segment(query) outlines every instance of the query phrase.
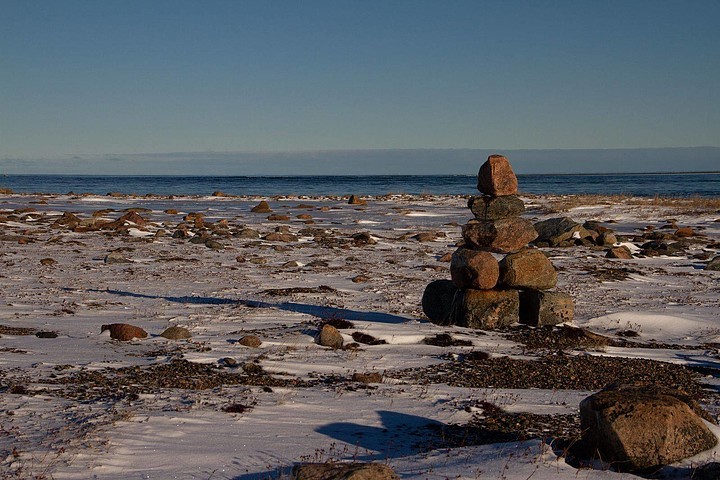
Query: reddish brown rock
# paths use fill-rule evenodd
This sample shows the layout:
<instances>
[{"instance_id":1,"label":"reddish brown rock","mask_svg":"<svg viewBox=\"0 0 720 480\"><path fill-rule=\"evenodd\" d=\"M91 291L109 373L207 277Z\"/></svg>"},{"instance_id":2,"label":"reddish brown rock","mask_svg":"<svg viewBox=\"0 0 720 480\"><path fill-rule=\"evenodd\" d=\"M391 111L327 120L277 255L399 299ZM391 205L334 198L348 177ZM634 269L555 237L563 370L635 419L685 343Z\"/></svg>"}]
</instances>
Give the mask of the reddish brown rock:
<instances>
[{"instance_id":1,"label":"reddish brown rock","mask_svg":"<svg viewBox=\"0 0 720 480\"><path fill-rule=\"evenodd\" d=\"M606 256L607 258L620 259L632 259L633 256L630 250L627 246L622 245L617 247L612 248L607 251Z\"/></svg>"},{"instance_id":2,"label":"reddish brown rock","mask_svg":"<svg viewBox=\"0 0 720 480\"><path fill-rule=\"evenodd\" d=\"M498 155L490 155L488 159L480 168L478 175L478 190L484 194L494 196L513 195L517 194L518 184L517 178L509 162L504 156Z\"/></svg>"},{"instance_id":3,"label":"reddish brown rock","mask_svg":"<svg viewBox=\"0 0 720 480\"><path fill-rule=\"evenodd\" d=\"M262 238L268 241L289 242L294 242L298 240L297 236L287 233L280 233L275 232L267 234Z\"/></svg>"},{"instance_id":4,"label":"reddish brown rock","mask_svg":"<svg viewBox=\"0 0 720 480\"><path fill-rule=\"evenodd\" d=\"M373 372L363 373L357 372L352 375L352 381L368 384L373 383L382 383L382 375L378 372Z\"/></svg>"},{"instance_id":5,"label":"reddish brown rock","mask_svg":"<svg viewBox=\"0 0 720 480\"><path fill-rule=\"evenodd\" d=\"M500 262L500 274L499 283L504 286L515 288L527 288L541 290L547 290L553 288L557 283L557 273L552 264L544 254L540 250L527 248L508 255Z\"/></svg>"},{"instance_id":6,"label":"reddish brown rock","mask_svg":"<svg viewBox=\"0 0 720 480\"><path fill-rule=\"evenodd\" d=\"M682 238L695 236L696 234L694 230L690 227L681 227L683 228L678 228L674 233L675 237Z\"/></svg>"},{"instance_id":7,"label":"reddish brown rock","mask_svg":"<svg viewBox=\"0 0 720 480\"><path fill-rule=\"evenodd\" d=\"M340 463L331 462L327 463L312 463L300 464L293 467L292 472L292 480L398 480L400 477L388 466L384 464L366 463Z\"/></svg>"},{"instance_id":8,"label":"reddish brown rock","mask_svg":"<svg viewBox=\"0 0 720 480\"><path fill-rule=\"evenodd\" d=\"M348 204L353 205L366 205L367 203L366 201L358 196L354 195L350 195L348 202Z\"/></svg>"},{"instance_id":9,"label":"reddish brown rock","mask_svg":"<svg viewBox=\"0 0 720 480\"><path fill-rule=\"evenodd\" d=\"M475 248L501 253L508 253L519 250L524 247L530 242L537 238L537 234L531 222L524 219L515 217L493 221L471 221L462 227L462 235L466 243Z\"/></svg>"},{"instance_id":10,"label":"reddish brown rock","mask_svg":"<svg viewBox=\"0 0 720 480\"><path fill-rule=\"evenodd\" d=\"M318 343L323 346L329 347L334 349L338 349L342 348L344 340L341 334L336 328L329 324L325 324L322 328L318 337Z\"/></svg>"},{"instance_id":11,"label":"reddish brown rock","mask_svg":"<svg viewBox=\"0 0 720 480\"><path fill-rule=\"evenodd\" d=\"M263 200L257 205L251 209L251 212L258 213L268 213L272 212L271 208L267 202Z\"/></svg>"},{"instance_id":12,"label":"reddish brown rock","mask_svg":"<svg viewBox=\"0 0 720 480\"><path fill-rule=\"evenodd\" d=\"M149 336L146 331L139 327L123 323L113 323L115 324L103 325L101 327L101 333L107 330L110 330L110 338L121 341L129 341L135 338L145 338Z\"/></svg>"},{"instance_id":13,"label":"reddish brown rock","mask_svg":"<svg viewBox=\"0 0 720 480\"><path fill-rule=\"evenodd\" d=\"M290 217L286 215L278 214L272 214L267 217L267 220L272 221L286 221L290 219Z\"/></svg>"},{"instance_id":14,"label":"reddish brown rock","mask_svg":"<svg viewBox=\"0 0 720 480\"><path fill-rule=\"evenodd\" d=\"M262 344L262 340L258 336L254 335L247 335L242 337L238 340L238 344L248 347L253 348L259 348Z\"/></svg>"},{"instance_id":15,"label":"reddish brown rock","mask_svg":"<svg viewBox=\"0 0 720 480\"><path fill-rule=\"evenodd\" d=\"M520 292L520 323L533 326L554 325L562 323L571 323L574 315L574 303L571 296L562 292L554 292L534 290L524 290Z\"/></svg>"},{"instance_id":16,"label":"reddish brown rock","mask_svg":"<svg viewBox=\"0 0 720 480\"><path fill-rule=\"evenodd\" d=\"M510 325L519 321L519 290L469 290L462 290L460 295L456 295L450 316L452 324L464 327L489 330Z\"/></svg>"},{"instance_id":17,"label":"reddish brown rock","mask_svg":"<svg viewBox=\"0 0 720 480\"><path fill-rule=\"evenodd\" d=\"M470 288L479 289L490 289L495 287L498 281L499 275L499 266L498 262L490 252L469 249L460 247L452 256L450 270L452 280L456 287L460 289Z\"/></svg>"},{"instance_id":18,"label":"reddish brown rock","mask_svg":"<svg viewBox=\"0 0 720 480\"><path fill-rule=\"evenodd\" d=\"M641 385L611 386L583 400L580 404L581 429L583 440L592 453L621 471L645 471L682 460L714 447L718 440L684 399L688 396L682 392L664 387Z\"/></svg>"}]
</instances>

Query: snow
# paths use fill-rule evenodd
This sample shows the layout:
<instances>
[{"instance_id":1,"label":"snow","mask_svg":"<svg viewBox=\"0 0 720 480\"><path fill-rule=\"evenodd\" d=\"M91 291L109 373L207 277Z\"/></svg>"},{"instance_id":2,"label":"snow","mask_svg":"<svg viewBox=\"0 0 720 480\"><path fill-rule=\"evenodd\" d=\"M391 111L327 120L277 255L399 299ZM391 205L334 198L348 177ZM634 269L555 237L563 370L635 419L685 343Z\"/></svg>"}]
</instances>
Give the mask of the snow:
<instances>
[{"instance_id":1,"label":"snow","mask_svg":"<svg viewBox=\"0 0 720 480\"><path fill-rule=\"evenodd\" d=\"M294 231L306 226L294 217L297 203L313 204L314 224L343 239L366 228L379 243L373 246L326 249L305 238L286 251L271 242L230 239L220 252L154 233L160 228L170 230L185 214L165 215L167 207L184 212L203 212L208 220L222 219L270 232L277 224L248 211L259 198L147 198L56 195L34 208L52 218L70 210L86 216L103 207L117 209L106 218L118 218L126 207L150 207L151 227L132 226L125 237L51 230L36 220L0 223L1 233L37 235L40 240L26 245L2 241L0 283L0 325L57 331L58 339L39 339L33 335L1 335L0 379L24 379L31 389L63 368L73 371L164 364L171 358L161 351L177 345L157 335L170 325L185 326L194 337L182 345L184 359L213 366L227 356L242 362L256 362L274 376L304 379L427 366L445 362L442 354L475 350L524 358L521 346L492 331L484 335L459 327L441 327L425 321L419 303L425 284L449 276L448 267L435 259L454 250L462 225L469 217L464 198L399 196L357 208L334 198L287 197L270 202L275 213L292 212L289 224ZM121 404L77 402L45 393L0 393L0 477L72 479L182 478L243 479L287 478L291 466L302 461L376 461L390 464L403 479L532 478L536 480L637 478L602 467L578 470L542 440L426 450L427 425L463 424L472 418L475 401L491 402L509 412L572 414L590 391L473 389L438 384L414 385L387 378L370 388L342 389L331 383L310 388L231 386L199 391L160 391ZM688 365L716 364L709 344L720 343L720 273L701 270L702 262L682 257L660 257L607 262L601 252L580 248L547 250L559 269L560 287L576 299L576 325L611 337L624 330L637 331L640 340L682 345L684 350L609 347L589 354L650 359ZM655 206L626 208L621 205L584 206L563 214L580 221L613 219L617 233L627 235L671 216L680 224L701 225L709 238L720 239L720 225L712 214L666 212ZM319 319L342 318L354 322L354 330L387 342L352 350L328 350L314 342ZM150 338L119 344L100 331L101 324L127 322L149 331ZM689 467L716 459L719 447L666 469L669 477L682 478ZM624 280L599 282L588 271L606 265L633 269ZM422 344L423 338L445 332L473 346L446 348ZM433 242L394 240L398 231L417 232L442 231L448 236ZM266 289L330 286L335 292L268 296ZM0 211L26 207L36 196L0 196ZM105 265L104 255L122 246L131 264ZM239 346L235 340L250 333L260 336L264 343L258 350ZM221 409L232 402L250 406L244 413L228 413ZM535 208L525 216L537 220L558 216ZM264 265L236 261L237 256L266 258ZM58 260L56 266L40 266L40 257ZM317 258L329 262L329 267L308 267ZM370 277L367 283L355 283L350 279L361 274ZM342 331L346 343L354 341L347 331ZM299 267L280 267L293 259ZM543 198L532 198L534 204L543 206Z\"/></svg>"}]
</instances>

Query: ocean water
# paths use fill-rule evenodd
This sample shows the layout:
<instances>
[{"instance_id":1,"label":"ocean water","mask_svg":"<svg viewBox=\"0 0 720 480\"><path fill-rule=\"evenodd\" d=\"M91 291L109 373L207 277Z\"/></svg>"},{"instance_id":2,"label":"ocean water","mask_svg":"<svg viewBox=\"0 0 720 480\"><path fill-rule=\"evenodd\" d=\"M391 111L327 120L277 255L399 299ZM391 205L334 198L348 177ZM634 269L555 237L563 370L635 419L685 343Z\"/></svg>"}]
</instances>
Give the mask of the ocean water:
<instances>
[{"instance_id":1,"label":"ocean water","mask_svg":"<svg viewBox=\"0 0 720 480\"><path fill-rule=\"evenodd\" d=\"M454 195L477 194L475 175L435 176L72 176L50 175L5 175L0 178L0 188L9 188L18 193L91 193L104 195L110 192L143 195L147 194L166 195L209 195L217 191L233 195L263 196L286 195L356 195L413 194ZM688 173L684 174L548 175L518 175L521 193L542 194L624 194L636 196L691 196L714 197L720 196L720 173Z\"/></svg>"}]
</instances>

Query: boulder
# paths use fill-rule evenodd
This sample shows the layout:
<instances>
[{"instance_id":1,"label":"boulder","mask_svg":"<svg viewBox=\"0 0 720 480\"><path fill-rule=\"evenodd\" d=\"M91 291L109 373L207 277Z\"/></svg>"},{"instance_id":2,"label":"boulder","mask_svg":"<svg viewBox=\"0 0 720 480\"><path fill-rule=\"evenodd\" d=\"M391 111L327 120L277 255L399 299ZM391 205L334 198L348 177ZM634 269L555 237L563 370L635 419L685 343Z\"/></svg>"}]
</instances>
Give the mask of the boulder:
<instances>
[{"instance_id":1,"label":"boulder","mask_svg":"<svg viewBox=\"0 0 720 480\"><path fill-rule=\"evenodd\" d=\"M632 259L633 256L630 250L627 246L621 245L623 246L614 247L609 249L606 254L606 258L619 259Z\"/></svg>"},{"instance_id":2,"label":"boulder","mask_svg":"<svg viewBox=\"0 0 720 480\"><path fill-rule=\"evenodd\" d=\"M355 195L350 195L348 202L348 204L353 205L366 205L367 203L365 200Z\"/></svg>"},{"instance_id":3,"label":"boulder","mask_svg":"<svg viewBox=\"0 0 720 480\"><path fill-rule=\"evenodd\" d=\"M547 290L553 288L557 283L557 273L551 262L541 251L536 249L527 248L514 253L509 254L499 263L500 271L499 284L505 286L515 288L527 288L541 290Z\"/></svg>"},{"instance_id":4,"label":"boulder","mask_svg":"<svg viewBox=\"0 0 720 480\"><path fill-rule=\"evenodd\" d=\"M562 243L574 239L578 239L592 237L591 233L581 225L568 217L558 217L539 222L534 225L537 235L537 242L546 242L553 247L558 246Z\"/></svg>"},{"instance_id":5,"label":"boulder","mask_svg":"<svg viewBox=\"0 0 720 480\"><path fill-rule=\"evenodd\" d=\"M115 324L103 325L101 327L101 333L107 330L110 330L110 338L121 341L129 341L135 338L145 338L149 336L146 331L139 327L123 323L113 323Z\"/></svg>"},{"instance_id":6,"label":"boulder","mask_svg":"<svg viewBox=\"0 0 720 480\"><path fill-rule=\"evenodd\" d=\"M479 289L490 289L495 287L498 281L499 273L499 266L498 262L492 254L488 252L461 247L452 256L450 270L452 280L456 287L460 289L470 288Z\"/></svg>"},{"instance_id":7,"label":"boulder","mask_svg":"<svg viewBox=\"0 0 720 480\"><path fill-rule=\"evenodd\" d=\"M451 321L450 317L454 299L459 290L451 280L437 280L429 283L426 287L422 297L422 307L425 314L431 322L440 325L450 325Z\"/></svg>"},{"instance_id":8,"label":"boulder","mask_svg":"<svg viewBox=\"0 0 720 480\"><path fill-rule=\"evenodd\" d=\"M377 383L382 383L382 374L378 372L369 372L365 373L357 372L352 375L352 381L366 384Z\"/></svg>"},{"instance_id":9,"label":"boulder","mask_svg":"<svg viewBox=\"0 0 720 480\"><path fill-rule=\"evenodd\" d=\"M337 329L331 325L325 324L319 334L318 338L318 342L320 345L336 349L342 348L343 344L343 337Z\"/></svg>"},{"instance_id":10,"label":"boulder","mask_svg":"<svg viewBox=\"0 0 720 480\"><path fill-rule=\"evenodd\" d=\"M514 217L492 221L482 221L472 220L462 227L462 235L466 243L476 248L501 253L508 253L519 250L537 238L537 233L533 227L532 223L522 218Z\"/></svg>"},{"instance_id":11,"label":"boulder","mask_svg":"<svg viewBox=\"0 0 720 480\"><path fill-rule=\"evenodd\" d=\"M251 209L251 212L258 213L268 213L272 212L271 208L267 202L263 200L257 205Z\"/></svg>"},{"instance_id":12,"label":"boulder","mask_svg":"<svg viewBox=\"0 0 720 480\"><path fill-rule=\"evenodd\" d=\"M509 162L504 156L498 155L490 155L487 160L480 168L478 175L478 190L487 195L494 196L513 195L517 193L518 185L517 178Z\"/></svg>"},{"instance_id":13,"label":"boulder","mask_svg":"<svg viewBox=\"0 0 720 480\"><path fill-rule=\"evenodd\" d=\"M604 232L599 234L595 241L596 244L602 246L611 246L618 242L617 238L614 233L610 232Z\"/></svg>"},{"instance_id":14,"label":"boulder","mask_svg":"<svg viewBox=\"0 0 720 480\"><path fill-rule=\"evenodd\" d=\"M519 321L519 290L473 290L460 290L461 295L456 295L450 316L452 324L464 327L489 330L510 325Z\"/></svg>"},{"instance_id":15,"label":"boulder","mask_svg":"<svg viewBox=\"0 0 720 480\"><path fill-rule=\"evenodd\" d=\"M710 262L706 264L705 269L706 270L716 271L720 271L720 256L715 256L714 258L710 260Z\"/></svg>"},{"instance_id":16,"label":"boulder","mask_svg":"<svg viewBox=\"0 0 720 480\"><path fill-rule=\"evenodd\" d=\"M486 196L473 196L468 201L468 206L476 218L483 220L496 220L500 219L520 216L525 210L524 202L518 197L514 195L506 195L498 197Z\"/></svg>"},{"instance_id":17,"label":"boulder","mask_svg":"<svg viewBox=\"0 0 720 480\"><path fill-rule=\"evenodd\" d=\"M291 479L296 480L399 480L400 477L388 466L383 464L369 463L306 463L293 466Z\"/></svg>"},{"instance_id":18,"label":"boulder","mask_svg":"<svg viewBox=\"0 0 720 480\"><path fill-rule=\"evenodd\" d=\"M256 230L251 228L243 228L235 234L233 235L237 238L242 239L256 239L260 237L260 233Z\"/></svg>"},{"instance_id":19,"label":"boulder","mask_svg":"<svg viewBox=\"0 0 720 480\"><path fill-rule=\"evenodd\" d=\"M582 438L591 455L597 456L622 471L646 471L687 458L714 447L717 443L717 439L687 402L687 395L682 392L668 388L650 385L633 384L621 386L611 386L583 400L580 404L580 411Z\"/></svg>"},{"instance_id":20,"label":"boulder","mask_svg":"<svg viewBox=\"0 0 720 480\"><path fill-rule=\"evenodd\" d=\"M242 337L238 340L238 344L244 346L252 348L257 348L262 345L262 341L258 336L254 335L247 335Z\"/></svg>"},{"instance_id":21,"label":"boulder","mask_svg":"<svg viewBox=\"0 0 720 480\"><path fill-rule=\"evenodd\" d=\"M574 315L574 303L572 297L566 293L535 290L522 290L520 293L520 300L519 317L520 323L533 326L556 325L562 323L571 323Z\"/></svg>"},{"instance_id":22,"label":"boulder","mask_svg":"<svg viewBox=\"0 0 720 480\"><path fill-rule=\"evenodd\" d=\"M280 233L275 232L267 234L262 238L267 241L290 242L294 242L298 240L298 237L295 235L287 233Z\"/></svg>"},{"instance_id":23,"label":"boulder","mask_svg":"<svg viewBox=\"0 0 720 480\"><path fill-rule=\"evenodd\" d=\"M177 326L173 326L168 328L160 334L160 336L168 339L175 340L190 339L192 336L190 332L187 328Z\"/></svg>"},{"instance_id":24,"label":"boulder","mask_svg":"<svg viewBox=\"0 0 720 480\"><path fill-rule=\"evenodd\" d=\"M107 254L104 258L104 263L109 264L113 264L132 263L132 261L124 257L121 251L114 251Z\"/></svg>"}]
</instances>

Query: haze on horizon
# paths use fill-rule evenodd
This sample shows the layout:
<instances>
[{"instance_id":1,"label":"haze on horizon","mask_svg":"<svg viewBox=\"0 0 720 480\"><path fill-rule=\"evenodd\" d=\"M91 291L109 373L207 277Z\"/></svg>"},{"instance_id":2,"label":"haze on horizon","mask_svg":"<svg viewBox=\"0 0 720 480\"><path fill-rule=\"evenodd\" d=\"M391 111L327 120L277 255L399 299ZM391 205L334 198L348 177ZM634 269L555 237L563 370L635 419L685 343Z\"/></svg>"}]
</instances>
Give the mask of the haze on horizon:
<instances>
[{"instance_id":1,"label":"haze on horizon","mask_svg":"<svg viewBox=\"0 0 720 480\"><path fill-rule=\"evenodd\" d=\"M665 0L524 2L455 0L451 2L316 0L309 2L276 1L92 0L0 0L0 173L281 175L306 174L443 174L472 173L485 153L507 153L519 173L570 173L720 170L720 28L720 2L709 0L682 2Z\"/></svg>"}]
</instances>

